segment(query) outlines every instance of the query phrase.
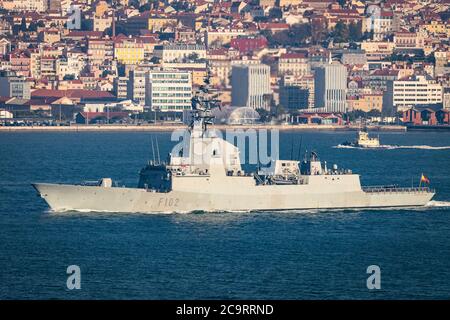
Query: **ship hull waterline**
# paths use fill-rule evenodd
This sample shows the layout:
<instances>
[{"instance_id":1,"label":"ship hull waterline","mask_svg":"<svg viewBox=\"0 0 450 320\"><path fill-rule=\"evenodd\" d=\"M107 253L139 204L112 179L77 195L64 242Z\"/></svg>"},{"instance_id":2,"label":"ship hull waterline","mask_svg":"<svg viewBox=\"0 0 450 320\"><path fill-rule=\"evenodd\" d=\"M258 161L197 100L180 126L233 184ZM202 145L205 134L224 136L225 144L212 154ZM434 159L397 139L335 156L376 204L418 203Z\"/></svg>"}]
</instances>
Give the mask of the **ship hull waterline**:
<instances>
[{"instance_id":1,"label":"ship hull waterline","mask_svg":"<svg viewBox=\"0 0 450 320\"><path fill-rule=\"evenodd\" d=\"M79 211L131 213L185 213L198 211L211 212L289 210L326 209L344 209L406 207L415 207L424 206L434 197L434 192L414 191L388 192L378 192L352 191L327 193L309 192L302 192L293 188L291 192L274 192L268 193L260 188L261 192L235 193L204 193L180 191L173 191L161 193L137 188L115 187L109 188L101 187L58 184L37 183L32 185L53 211Z\"/></svg>"}]
</instances>

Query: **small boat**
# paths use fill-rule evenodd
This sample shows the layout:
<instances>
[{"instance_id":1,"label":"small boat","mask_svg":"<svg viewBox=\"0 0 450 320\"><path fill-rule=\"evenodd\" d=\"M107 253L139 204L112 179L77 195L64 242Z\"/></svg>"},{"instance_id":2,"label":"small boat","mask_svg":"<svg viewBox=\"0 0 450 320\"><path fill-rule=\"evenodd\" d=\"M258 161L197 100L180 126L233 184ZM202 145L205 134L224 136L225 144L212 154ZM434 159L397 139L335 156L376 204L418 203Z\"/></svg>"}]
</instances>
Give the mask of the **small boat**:
<instances>
[{"instance_id":1,"label":"small boat","mask_svg":"<svg viewBox=\"0 0 450 320\"><path fill-rule=\"evenodd\" d=\"M379 137L369 137L369 135L367 129L363 129L358 131L356 140L352 142L345 142L341 145L345 146L349 146L361 148L383 148L380 144Z\"/></svg>"}]
</instances>

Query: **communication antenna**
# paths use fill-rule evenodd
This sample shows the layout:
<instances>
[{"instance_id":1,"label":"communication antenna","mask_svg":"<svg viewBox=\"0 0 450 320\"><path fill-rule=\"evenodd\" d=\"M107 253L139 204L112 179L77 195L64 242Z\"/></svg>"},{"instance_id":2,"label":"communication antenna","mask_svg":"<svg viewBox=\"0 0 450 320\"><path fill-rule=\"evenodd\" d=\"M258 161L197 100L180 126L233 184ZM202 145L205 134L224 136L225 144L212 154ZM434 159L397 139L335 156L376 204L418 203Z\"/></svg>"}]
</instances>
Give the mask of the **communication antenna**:
<instances>
[{"instance_id":1,"label":"communication antenna","mask_svg":"<svg viewBox=\"0 0 450 320\"><path fill-rule=\"evenodd\" d=\"M155 137L156 143L157 155L158 165L162 164L161 163L160 156L159 148L159 145L158 140L156 135Z\"/></svg>"},{"instance_id":2,"label":"communication antenna","mask_svg":"<svg viewBox=\"0 0 450 320\"><path fill-rule=\"evenodd\" d=\"M301 156L302 142L303 136L300 137L300 142L298 151L298 155L297 157L298 161L301 161Z\"/></svg>"},{"instance_id":3,"label":"communication antenna","mask_svg":"<svg viewBox=\"0 0 450 320\"><path fill-rule=\"evenodd\" d=\"M214 115L212 113L212 109L216 107L220 108L220 101L214 97L211 97L212 95L209 88L210 84L210 78L211 74L209 69L206 76L204 79L204 84L200 86L200 87L196 95L191 99L192 105L193 120L191 123L190 127L193 128L194 122L197 120L201 120L203 132L202 135L207 131L207 125L213 124Z\"/></svg>"},{"instance_id":4,"label":"communication antenna","mask_svg":"<svg viewBox=\"0 0 450 320\"><path fill-rule=\"evenodd\" d=\"M151 142L152 154L153 162L155 165L155 151L154 147L153 136L151 136Z\"/></svg>"},{"instance_id":5,"label":"communication antenna","mask_svg":"<svg viewBox=\"0 0 450 320\"><path fill-rule=\"evenodd\" d=\"M294 145L293 136L291 136L291 151L290 160L293 160L293 155Z\"/></svg>"}]
</instances>

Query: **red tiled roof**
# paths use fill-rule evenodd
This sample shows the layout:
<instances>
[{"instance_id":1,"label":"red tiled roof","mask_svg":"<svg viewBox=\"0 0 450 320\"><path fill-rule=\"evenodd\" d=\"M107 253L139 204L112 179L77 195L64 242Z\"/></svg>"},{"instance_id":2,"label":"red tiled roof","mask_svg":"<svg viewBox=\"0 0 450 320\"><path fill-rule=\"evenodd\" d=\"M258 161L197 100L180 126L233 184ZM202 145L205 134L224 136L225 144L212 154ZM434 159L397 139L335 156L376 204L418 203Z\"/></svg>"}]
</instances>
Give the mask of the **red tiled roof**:
<instances>
[{"instance_id":1,"label":"red tiled roof","mask_svg":"<svg viewBox=\"0 0 450 320\"><path fill-rule=\"evenodd\" d=\"M260 29L289 29L289 24L285 23L260 23L259 25Z\"/></svg>"},{"instance_id":2,"label":"red tiled roof","mask_svg":"<svg viewBox=\"0 0 450 320\"><path fill-rule=\"evenodd\" d=\"M115 96L110 93L105 91L89 90L79 89L59 90L41 89L37 89L31 93L31 97L55 97L59 98L63 97L74 98L114 98Z\"/></svg>"}]
</instances>

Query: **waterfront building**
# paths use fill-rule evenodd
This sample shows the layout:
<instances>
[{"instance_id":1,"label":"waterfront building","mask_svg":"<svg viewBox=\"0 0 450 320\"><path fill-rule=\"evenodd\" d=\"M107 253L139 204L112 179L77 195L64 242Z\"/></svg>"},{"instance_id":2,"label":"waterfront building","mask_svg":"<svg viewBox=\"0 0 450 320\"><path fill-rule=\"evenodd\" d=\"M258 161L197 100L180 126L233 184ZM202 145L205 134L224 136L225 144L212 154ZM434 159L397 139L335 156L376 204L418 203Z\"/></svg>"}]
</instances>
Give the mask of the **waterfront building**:
<instances>
[{"instance_id":1,"label":"waterfront building","mask_svg":"<svg viewBox=\"0 0 450 320\"><path fill-rule=\"evenodd\" d=\"M385 92L383 106L383 112L387 114L392 114L397 110L403 110L411 106L440 104L444 101L442 99L443 91L441 85L432 80L428 80L425 76L414 76L405 79L389 81L387 85L387 91Z\"/></svg>"},{"instance_id":2,"label":"waterfront building","mask_svg":"<svg viewBox=\"0 0 450 320\"><path fill-rule=\"evenodd\" d=\"M25 77L16 75L14 72L10 72L2 71L0 74L0 96L9 97L14 97L22 99L30 99L30 84Z\"/></svg>"},{"instance_id":3,"label":"waterfront building","mask_svg":"<svg viewBox=\"0 0 450 320\"><path fill-rule=\"evenodd\" d=\"M365 94L356 98L348 99L347 104L348 102L348 109L351 110L360 110L366 112L368 112L372 110L377 110L381 112L382 111L383 99L383 94L381 93L374 93L370 94Z\"/></svg>"}]
</instances>

